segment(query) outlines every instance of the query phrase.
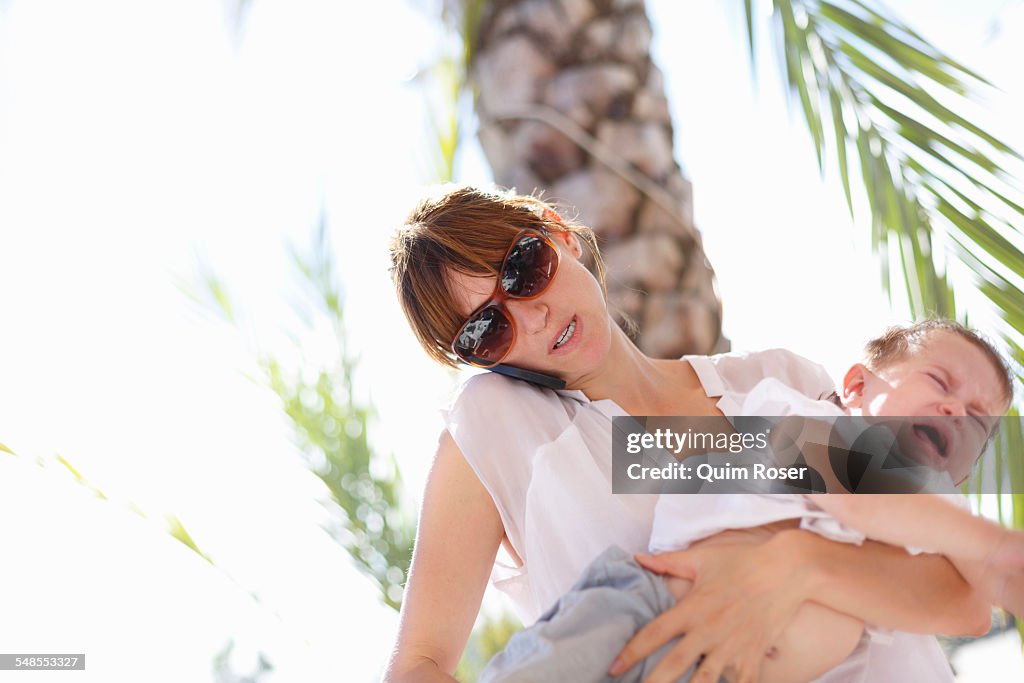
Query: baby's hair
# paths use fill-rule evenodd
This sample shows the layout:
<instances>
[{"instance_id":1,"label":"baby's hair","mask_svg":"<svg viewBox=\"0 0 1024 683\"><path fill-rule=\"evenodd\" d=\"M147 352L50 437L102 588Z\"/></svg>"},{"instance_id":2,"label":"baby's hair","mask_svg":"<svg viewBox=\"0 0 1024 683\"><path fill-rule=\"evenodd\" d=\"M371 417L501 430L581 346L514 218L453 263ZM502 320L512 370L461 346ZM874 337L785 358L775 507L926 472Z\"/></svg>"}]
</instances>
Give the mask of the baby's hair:
<instances>
[{"instance_id":1,"label":"baby's hair","mask_svg":"<svg viewBox=\"0 0 1024 683\"><path fill-rule=\"evenodd\" d=\"M1008 406L1013 397L1013 373L1010 366L991 341L976 331L968 328L952 320L943 318L932 318L906 325L899 325L887 328L881 335L867 342L864 351L864 363L870 370L880 370L907 357L913 350L925 346L934 334L940 332L952 333L966 340L982 351L997 371L1001 385L1003 402Z\"/></svg>"}]
</instances>

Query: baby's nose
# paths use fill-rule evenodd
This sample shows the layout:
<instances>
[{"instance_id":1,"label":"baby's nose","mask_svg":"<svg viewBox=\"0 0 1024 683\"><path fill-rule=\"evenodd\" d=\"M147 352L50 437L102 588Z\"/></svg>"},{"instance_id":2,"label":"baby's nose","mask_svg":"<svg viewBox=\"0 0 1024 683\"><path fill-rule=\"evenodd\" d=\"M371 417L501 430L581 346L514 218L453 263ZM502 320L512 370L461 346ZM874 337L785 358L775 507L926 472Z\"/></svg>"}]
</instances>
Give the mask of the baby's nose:
<instances>
[{"instance_id":1,"label":"baby's nose","mask_svg":"<svg viewBox=\"0 0 1024 683\"><path fill-rule=\"evenodd\" d=\"M963 403L954 399L950 399L940 403L940 413L945 416L963 416L967 415Z\"/></svg>"}]
</instances>

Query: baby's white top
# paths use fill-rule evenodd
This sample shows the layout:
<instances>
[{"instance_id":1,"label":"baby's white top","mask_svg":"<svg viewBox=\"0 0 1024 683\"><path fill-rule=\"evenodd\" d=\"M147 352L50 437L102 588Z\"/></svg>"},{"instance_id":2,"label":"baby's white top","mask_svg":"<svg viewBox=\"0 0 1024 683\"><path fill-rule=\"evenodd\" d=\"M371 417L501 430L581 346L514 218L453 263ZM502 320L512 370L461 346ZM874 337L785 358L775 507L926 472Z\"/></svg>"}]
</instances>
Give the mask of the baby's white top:
<instances>
[{"instance_id":1,"label":"baby's white top","mask_svg":"<svg viewBox=\"0 0 1024 683\"><path fill-rule=\"evenodd\" d=\"M511 599L523 623L529 625L570 587L586 565L609 545L618 545L628 552L645 551L651 534L657 495L615 495L611 493L612 418L626 413L612 400L591 401L579 390L552 391L490 372L473 377L461 387L449 410L443 412L446 427L497 506L510 544L524 563L518 567L496 562L491 583ZM708 397L718 397L717 407L727 416L742 415L746 395L764 378L774 378L813 400L829 395L835 386L824 368L782 348L769 351L685 357L695 370ZM865 639L858 648L858 655L818 680L829 683L893 682L911 680L952 681L951 671L934 637L897 632L890 646Z\"/></svg>"},{"instance_id":2,"label":"baby's white top","mask_svg":"<svg viewBox=\"0 0 1024 683\"><path fill-rule=\"evenodd\" d=\"M800 527L836 541L860 544L865 540L865 534L842 524L802 495L749 493L745 494L668 494L661 496L656 506L649 548L652 553L684 549L694 542L728 529L748 528L788 519L800 519ZM845 417L847 413L831 401L812 399L774 378L766 378L757 384L745 398L740 410L741 415L762 416ZM959 493L948 475L941 473L929 480L929 490L968 510L969 506L965 497ZM917 554L925 549L907 547L908 553Z\"/></svg>"}]
</instances>

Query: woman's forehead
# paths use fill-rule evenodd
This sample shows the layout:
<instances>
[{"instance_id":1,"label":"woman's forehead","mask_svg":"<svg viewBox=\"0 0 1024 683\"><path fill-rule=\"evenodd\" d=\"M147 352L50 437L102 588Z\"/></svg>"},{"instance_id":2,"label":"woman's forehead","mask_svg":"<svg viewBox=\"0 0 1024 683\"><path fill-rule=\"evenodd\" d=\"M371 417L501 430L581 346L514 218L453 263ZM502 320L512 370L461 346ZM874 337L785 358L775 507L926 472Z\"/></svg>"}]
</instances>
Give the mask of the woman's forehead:
<instances>
[{"instance_id":1,"label":"woman's forehead","mask_svg":"<svg viewBox=\"0 0 1024 683\"><path fill-rule=\"evenodd\" d=\"M497 283L496 276L478 275L473 275L449 269L446 274L451 290L455 305L462 316L468 316L490 298L494 291Z\"/></svg>"}]
</instances>

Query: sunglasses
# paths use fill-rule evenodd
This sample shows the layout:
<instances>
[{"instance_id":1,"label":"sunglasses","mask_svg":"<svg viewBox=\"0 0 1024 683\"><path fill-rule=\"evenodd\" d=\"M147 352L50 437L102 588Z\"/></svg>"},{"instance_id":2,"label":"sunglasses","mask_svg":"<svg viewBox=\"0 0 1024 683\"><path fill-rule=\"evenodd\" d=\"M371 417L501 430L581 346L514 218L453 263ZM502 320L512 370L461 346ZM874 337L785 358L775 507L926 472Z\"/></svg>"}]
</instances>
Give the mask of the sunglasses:
<instances>
[{"instance_id":1,"label":"sunglasses","mask_svg":"<svg viewBox=\"0 0 1024 683\"><path fill-rule=\"evenodd\" d=\"M490 298L472 313L456 334L452 343L452 350L464 362L480 368L494 368L507 356L515 343L517 332L512 318L504 304L507 299L530 300L538 297L546 290L556 273L560 257L558 249L546 234L537 230L527 229L519 233L513 241L502 262L496 287Z\"/></svg>"}]
</instances>

